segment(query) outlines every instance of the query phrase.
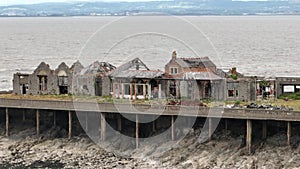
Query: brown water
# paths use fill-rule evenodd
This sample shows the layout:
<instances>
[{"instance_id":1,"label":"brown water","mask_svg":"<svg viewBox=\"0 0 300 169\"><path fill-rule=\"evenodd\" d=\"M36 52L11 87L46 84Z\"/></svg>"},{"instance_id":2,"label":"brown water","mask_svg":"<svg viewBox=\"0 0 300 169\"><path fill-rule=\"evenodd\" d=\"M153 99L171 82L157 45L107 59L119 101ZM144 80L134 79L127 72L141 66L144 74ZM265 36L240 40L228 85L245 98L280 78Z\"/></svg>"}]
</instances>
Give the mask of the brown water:
<instances>
[{"instance_id":1,"label":"brown water","mask_svg":"<svg viewBox=\"0 0 300 169\"><path fill-rule=\"evenodd\" d=\"M208 56L220 67L238 67L238 70L246 74L252 75L275 76L300 76L299 66L300 52L300 16L268 16L192 17L177 17L167 16L159 17L76 17L54 18L0 18L0 90L12 89L12 74L18 71L25 72L32 72L37 65L42 61L49 63L53 69L63 61L70 65L78 59L86 65L96 60L112 62L116 66L132 58L139 57L152 69L162 69L170 58L172 50L177 50L179 57Z\"/></svg>"}]
</instances>

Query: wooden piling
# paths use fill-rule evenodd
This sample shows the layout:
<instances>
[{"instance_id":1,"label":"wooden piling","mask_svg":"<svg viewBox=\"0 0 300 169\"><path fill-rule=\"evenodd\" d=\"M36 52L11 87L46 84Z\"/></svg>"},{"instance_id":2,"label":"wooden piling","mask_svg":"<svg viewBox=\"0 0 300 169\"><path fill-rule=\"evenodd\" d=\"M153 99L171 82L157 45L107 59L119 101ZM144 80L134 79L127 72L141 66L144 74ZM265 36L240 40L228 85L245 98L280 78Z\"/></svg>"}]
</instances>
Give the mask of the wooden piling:
<instances>
[{"instance_id":1,"label":"wooden piling","mask_svg":"<svg viewBox=\"0 0 300 169\"><path fill-rule=\"evenodd\" d=\"M136 114L136 150L139 146L139 121L138 114Z\"/></svg>"},{"instance_id":2,"label":"wooden piling","mask_svg":"<svg viewBox=\"0 0 300 169\"><path fill-rule=\"evenodd\" d=\"M174 115L172 115L171 118L171 136L173 142L175 139L174 126Z\"/></svg>"},{"instance_id":3,"label":"wooden piling","mask_svg":"<svg viewBox=\"0 0 300 169\"><path fill-rule=\"evenodd\" d=\"M265 139L267 138L267 121L263 121L262 124L262 138Z\"/></svg>"},{"instance_id":4,"label":"wooden piling","mask_svg":"<svg viewBox=\"0 0 300 169\"><path fill-rule=\"evenodd\" d=\"M103 112L101 112L101 122L100 127L101 125L100 129L101 127L100 131L101 130L100 134L101 136L101 141L105 141L106 135L106 126L105 113Z\"/></svg>"},{"instance_id":5,"label":"wooden piling","mask_svg":"<svg viewBox=\"0 0 300 169\"><path fill-rule=\"evenodd\" d=\"M291 144L291 123L289 120L287 123L287 145L290 146Z\"/></svg>"},{"instance_id":6,"label":"wooden piling","mask_svg":"<svg viewBox=\"0 0 300 169\"><path fill-rule=\"evenodd\" d=\"M119 114L117 119L117 123L118 131L121 132L122 130L122 116L123 115Z\"/></svg>"},{"instance_id":7,"label":"wooden piling","mask_svg":"<svg viewBox=\"0 0 300 169\"><path fill-rule=\"evenodd\" d=\"M7 138L9 135L9 115L8 108L6 108L6 134L5 134Z\"/></svg>"},{"instance_id":8,"label":"wooden piling","mask_svg":"<svg viewBox=\"0 0 300 169\"><path fill-rule=\"evenodd\" d=\"M69 126L68 135L68 139L71 139L72 135L72 115L71 111L68 111L68 116Z\"/></svg>"},{"instance_id":9,"label":"wooden piling","mask_svg":"<svg viewBox=\"0 0 300 169\"><path fill-rule=\"evenodd\" d=\"M250 153L251 155L252 140L252 121L248 119L247 122L247 127L246 142L246 147L249 155Z\"/></svg>"},{"instance_id":10,"label":"wooden piling","mask_svg":"<svg viewBox=\"0 0 300 169\"><path fill-rule=\"evenodd\" d=\"M36 111L36 133L38 137L40 133L40 113L38 109Z\"/></svg>"},{"instance_id":11,"label":"wooden piling","mask_svg":"<svg viewBox=\"0 0 300 169\"><path fill-rule=\"evenodd\" d=\"M209 124L207 125L209 125L208 132L208 141L211 141L212 139L212 118L207 119L209 120Z\"/></svg>"}]
</instances>

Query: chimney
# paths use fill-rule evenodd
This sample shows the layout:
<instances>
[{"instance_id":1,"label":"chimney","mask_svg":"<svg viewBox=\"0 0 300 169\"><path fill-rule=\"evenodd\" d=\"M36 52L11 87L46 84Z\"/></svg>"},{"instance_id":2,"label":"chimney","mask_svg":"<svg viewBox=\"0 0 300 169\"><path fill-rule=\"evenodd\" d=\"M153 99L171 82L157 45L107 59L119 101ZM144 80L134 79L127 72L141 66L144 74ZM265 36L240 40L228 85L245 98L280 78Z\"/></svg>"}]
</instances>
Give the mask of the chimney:
<instances>
[{"instance_id":1,"label":"chimney","mask_svg":"<svg viewBox=\"0 0 300 169\"><path fill-rule=\"evenodd\" d=\"M235 67L233 67L231 73L231 74L236 75L237 73L237 68Z\"/></svg>"},{"instance_id":2,"label":"chimney","mask_svg":"<svg viewBox=\"0 0 300 169\"><path fill-rule=\"evenodd\" d=\"M177 58L177 54L176 51L173 51L172 55L172 59L176 59Z\"/></svg>"}]
</instances>

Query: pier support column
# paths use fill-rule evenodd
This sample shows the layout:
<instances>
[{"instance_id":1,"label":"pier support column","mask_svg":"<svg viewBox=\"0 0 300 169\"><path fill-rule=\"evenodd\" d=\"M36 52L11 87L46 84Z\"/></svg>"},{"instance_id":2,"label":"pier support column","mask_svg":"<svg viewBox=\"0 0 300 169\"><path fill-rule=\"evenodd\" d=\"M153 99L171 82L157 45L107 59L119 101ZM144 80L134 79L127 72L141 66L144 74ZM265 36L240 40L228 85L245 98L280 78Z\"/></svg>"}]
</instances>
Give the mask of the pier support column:
<instances>
[{"instance_id":1,"label":"pier support column","mask_svg":"<svg viewBox=\"0 0 300 169\"><path fill-rule=\"evenodd\" d=\"M23 122L27 121L26 120L26 113L24 108L22 114L23 114L22 119Z\"/></svg>"},{"instance_id":2,"label":"pier support column","mask_svg":"<svg viewBox=\"0 0 300 169\"><path fill-rule=\"evenodd\" d=\"M69 124L68 135L68 139L71 139L72 135L72 115L71 111L68 111L68 116Z\"/></svg>"},{"instance_id":3,"label":"pier support column","mask_svg":"<svg viewBox=\"0 0 300 169\"><path fill-rule=\"evenodd\" d=\"M209 120L209 123L208 126L209 124L208 129L208 141L211 141L212 139L212 118L207 119Z\"/></svg>"},{"instance_id":4,"label":"pier support column","mask_svg":"<svg viewBox=\"0 0 300 169\"><path fill-rule=\"evenodd\" d=\"M105 113L103 112L101 112L101 122L100 127L101 125L100 130L101 130L100 135L101 135L100 138L101 136L101 141L105 141L106 135L106 124Z\"/></svg>"},{"instance_id":5,"label":"pier support column","mask_svg":"<svg viewBox=\"0 0 300 169\"><path fill-rule=\"evenodd\" d=\"M85 112L85 131L88 132L88 112Z\"/></svg>"},{"instance_id":6,"label":"pier support column","mask_svg":"<svg viewBox=\"0 0 300 169\"><path fill-rule=\"evenodd\" d=\"M267 121L263 121L262 124L262 138L265 139L267 138Z\"/></svg>"},{"instance_id":7,"label":"pier support column","mask_svg":"<svg viewBox=\"0 0 300 169\"><path fill-rule=\"evenodd\" d=\"M247 122L247 127L246 142L246 147L249 155L250 153L251 155L252 140L252 121L248 119Z\"/></svg>"},{"instance_id":8,"label":"pier support column","mask_svg":"<svg viewBox=\"0 0 300 169\"><path fill-rule=\"evenodd\" d=\"M6 134L5 134L7 138L9 135L9 115L8 108L6 108Z\"/></svg>"},{"instance_id":9,"label":"pier support column","mask_svg":"<svg viewBox=\"0 0 300 169\"><path fill-rule=\"evenodd\" d=\"M291 123L289 120L287 123L287 145L290 146L291 142Z\"/></svg>"},{"instance_id":10,"label":"pier support column","mask_svg":"<svg viewBox=\"0 0 300 169\"><path fill-rule=\"evenodd\" d=\"M152 131L155 132L156 130L156 121L155 116L153 116L152 125Z\"/></svg>"},{"instance_id":11,"label":"pier support column","mask_svg":"<svg viewBox=\"0 0 300 169\"><path fill-rule=\"evenodd\" d=\"M171 136L173 142L175 139L174 126L174 115L172 115L171 118Z\"/></svg>"},{"instance_id":12,"label":"pier support column","mask_svg":"<svg viewBox=\"0 0 300 169\"><path fill-rule=\"evenodd\" d=\"M121 132L122 130L122 116L120 113L117 119L117 123L118 131Z\"/></svg>"},{"instance_id":13,"label":"pier support column","mask_svg":"<svg viewBox=\"0 0 300 169\"><path fill-rule=\"evenodd\" d=\"M40 133L40 113L38 109L36 111L36 133L38 137Z\"/></svg>"},{"instance_id":14,"label":"pier support column","mask_svg":"<svg viewBox=\"0 0 300 169\"><path fill-rule=\"evenodd\" d=\"M56 127L56 111L54 111L53 114L53 126Z\"/></svg>"},{"instance_id":15,"label":"pier support column","mask_svg":"<svg viewBox=\"0 0 300 169\"><path fill-rule=\"evenodd\" d=\"M139 118L137 113L136 116L136 150L139 146Z\"/></svg>"},{"instance_id":16,"label":"pier support column","mask_svg":"<svg viewBox=\"0 0 300 169\"><path fill-rule=\"evenodd\" d=\"M225 121L225 133L227 137L228 134L228 120L227 119L223 120Z\"/></svg>"}]
</instances>

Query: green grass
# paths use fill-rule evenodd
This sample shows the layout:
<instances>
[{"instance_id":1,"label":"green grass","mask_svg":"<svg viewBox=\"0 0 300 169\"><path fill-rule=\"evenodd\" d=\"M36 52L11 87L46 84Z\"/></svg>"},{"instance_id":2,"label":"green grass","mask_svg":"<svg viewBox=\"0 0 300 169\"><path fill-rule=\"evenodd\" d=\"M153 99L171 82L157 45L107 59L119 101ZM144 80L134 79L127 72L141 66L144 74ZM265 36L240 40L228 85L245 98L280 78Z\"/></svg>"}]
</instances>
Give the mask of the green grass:
<instances>
[{"instance_id":1,"label":"green grass","mask_svg":"<svg viewBox=\"0 0 300 169\"><path fill-rule=\"evenodd\" d=\"M290 94L284 94L279 97L279 99L285 99L288 98L286 99L296 100L300 100L300 92L296 93Z\"/></svg>"}]
</instances>

